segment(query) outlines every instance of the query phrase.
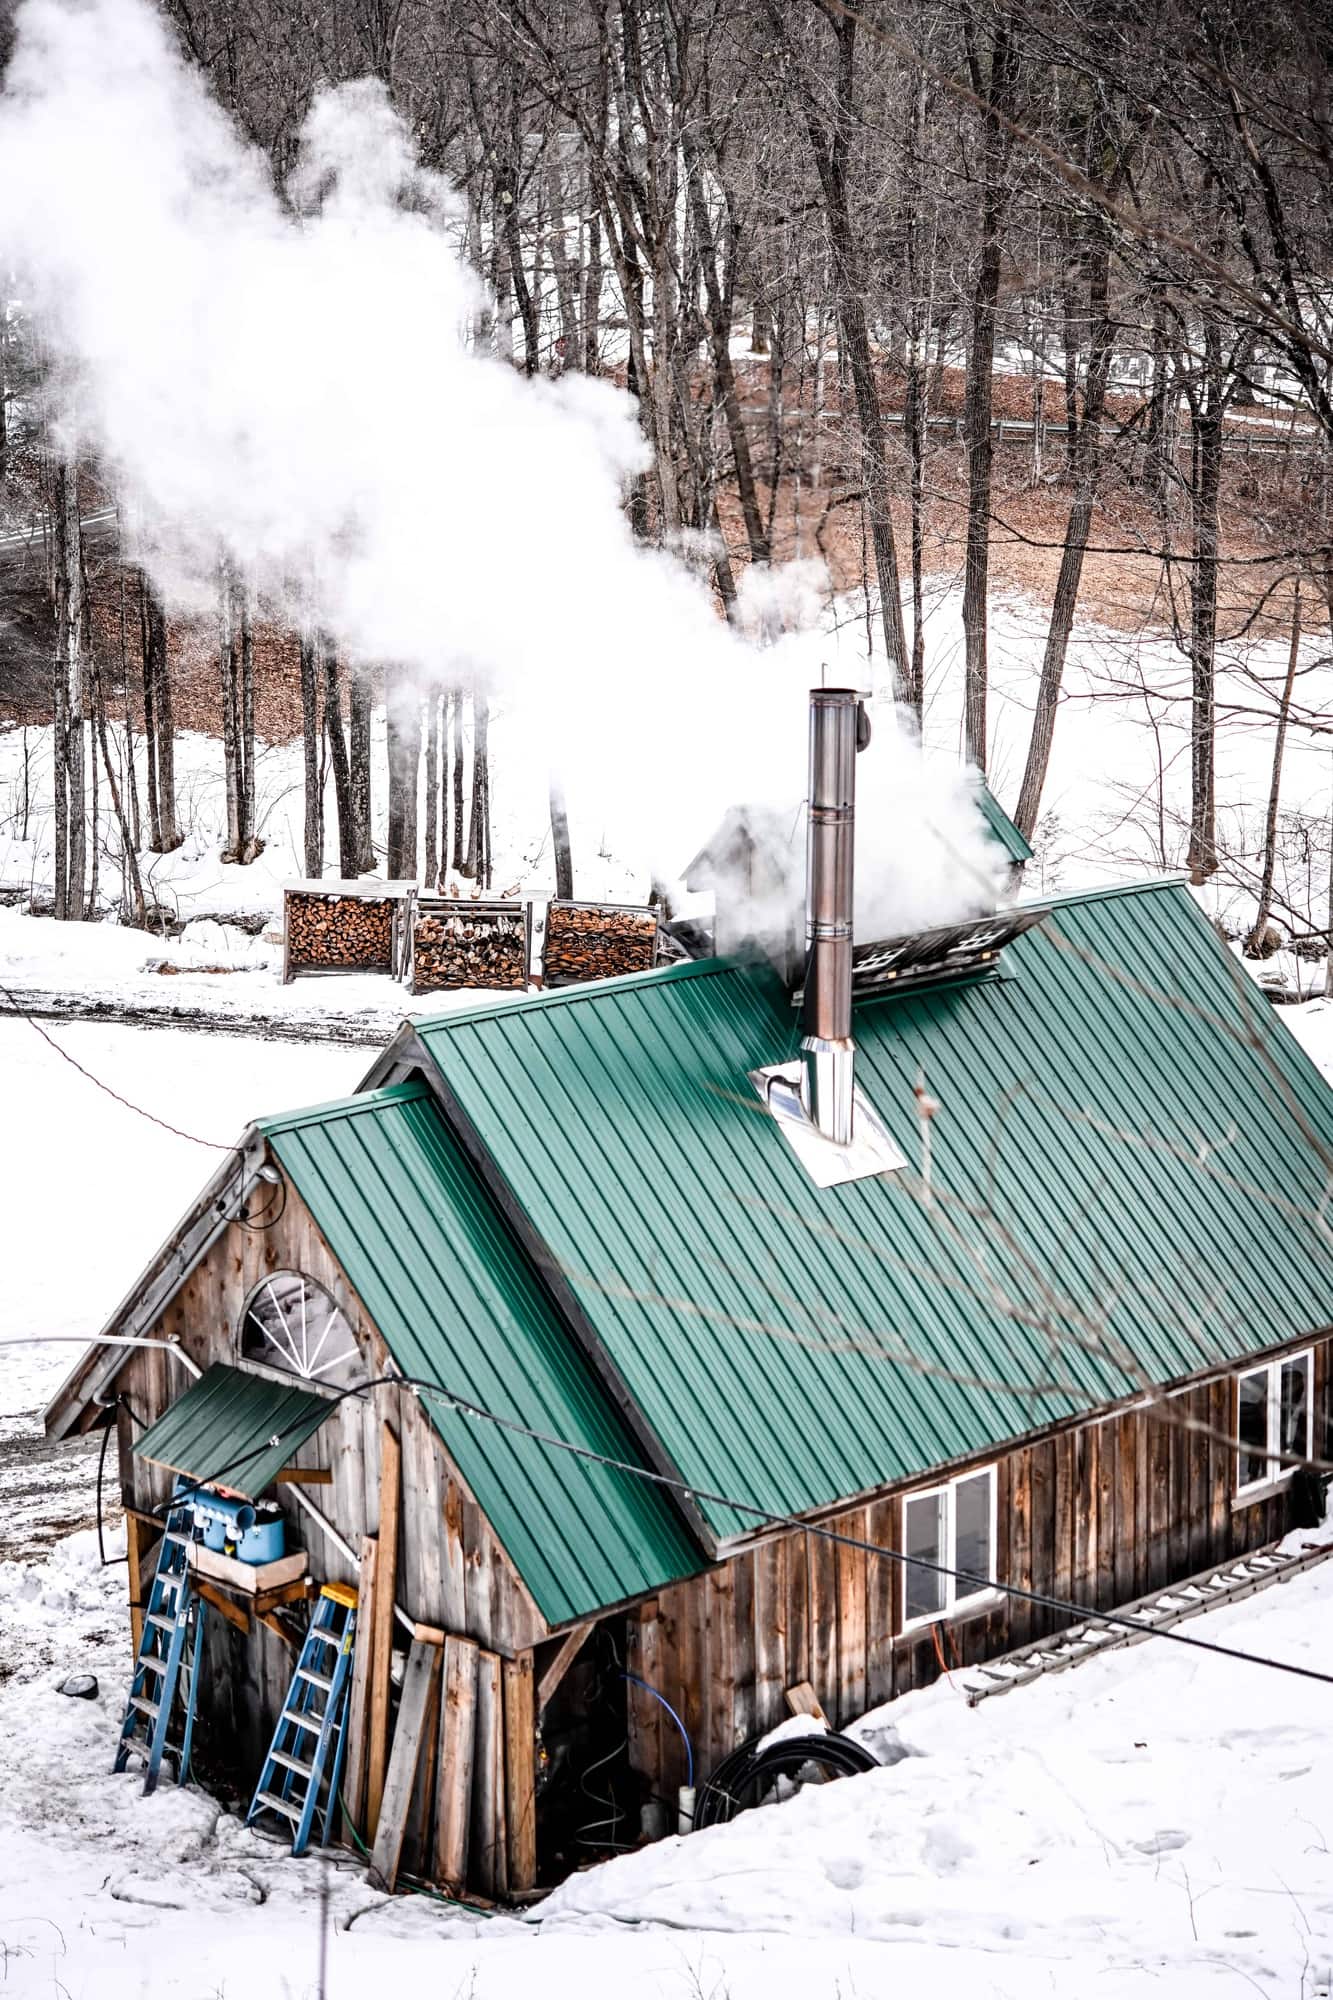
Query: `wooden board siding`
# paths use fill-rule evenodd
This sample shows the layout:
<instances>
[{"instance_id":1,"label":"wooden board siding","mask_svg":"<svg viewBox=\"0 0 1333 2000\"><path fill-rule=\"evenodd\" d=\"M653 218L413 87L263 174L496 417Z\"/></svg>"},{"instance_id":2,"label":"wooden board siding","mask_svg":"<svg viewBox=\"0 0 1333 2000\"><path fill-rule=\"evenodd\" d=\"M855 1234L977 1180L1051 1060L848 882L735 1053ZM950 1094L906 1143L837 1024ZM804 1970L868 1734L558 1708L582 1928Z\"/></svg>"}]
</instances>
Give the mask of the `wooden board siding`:
<instances>
[{"instance_id":1,"label":"wooden board siding","mask_svg":"<svg viewBox=\"0 0 1333 2000\"><path fill-rule=\"evenodd\" d=\"M330 1472L331 1484L310 1489L314 1503L353 1549L379 1529L380 1439L387 1421L401 1438L403 1504L398 1559L397 1601L411 1617L510 1657L545 1638L547 1628L414 1396L388 1384L365 1398L345 1398L293 1459L294 1466ZM371 1377L389 1372L391 1360L296 1191L289 1187L286 1207L270 1228L261 1231L230 1224L150 1331L155 1338L174 1338L202 1369L214 1361L236 1363L239 1323L245 1299L267 1271L297 1268L325 1287L337 1302L362 1347ZM258 1773L290 1679L294 1659L275 1634L258 1625L247 1638L210 1611L199 1719L201 1751L213 1745L243 1782ZM190 1385L185 1369L160 1348L129 1353L115 1385L127 1401L117 1427L122 1494L126 1504L148 1513L167 1499L173 1475L133 1455L133 1439ZM356 1584L357 1570L299 1505L290 1486L275 1491L288 1517L294 1543L308 1549L315 1579ZM403 1646L407 1637L397 1625L393 1644Z\"/></svg>"},{"instance_id":2,"label":"wooden board siding","mask_svg":"<svg viewBox=\"0 0 1333 2000\"><path fill-rule=\"evenodd\" d=\"M705 1575L663 1590L629 1614L633 1670L677 1708L690 1731L701 1782L733 1742L784 1719L784 1688L807 1679L835 1726L844 1725L867 1707L933 1681L944 1667L968 1666L1060 1629L1070 1618L1051 1608L1006 1598L931 1629L902 1634L902 1565L839 1546L804 1529L777 1536L737 1554ZM1157 1405L1132 1407L1017 1447L994 1462L997 1473L997 1576L1069 1602L1108 1609L1278 1538L1288 1527L1290 1504L1286 1490L1243 1507L1234 1507L1235 1377L1222 1377L1189 1387ZM630 1761L648 1784L669 1798L684 1778L684 1746L655 1703L639 1700L633 1707ZM891 1493L826 1519L833 1530L895 1551L901 1544L901 1495ZM1314 1346L1315 1455L1324 1454L1333 1372L1332 1342Z\"/></svg>"}]
</instances>

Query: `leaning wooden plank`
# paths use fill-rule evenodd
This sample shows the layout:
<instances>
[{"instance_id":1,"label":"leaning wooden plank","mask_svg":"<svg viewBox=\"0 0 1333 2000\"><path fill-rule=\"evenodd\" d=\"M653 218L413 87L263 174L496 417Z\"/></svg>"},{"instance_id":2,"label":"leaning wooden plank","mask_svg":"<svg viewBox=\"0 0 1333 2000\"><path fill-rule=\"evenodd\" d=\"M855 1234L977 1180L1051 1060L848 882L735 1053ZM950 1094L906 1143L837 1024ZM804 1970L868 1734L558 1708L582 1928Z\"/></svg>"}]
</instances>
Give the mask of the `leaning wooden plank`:
<instances>
[{"instance_id":1,"label":"leaning wooden plank","mask_svg":"<svg viewBox=\"0 0 1333 2000\"><path fill-rule=\"evenodd\" d=\"M543 1715L552 1697L582 1646L595 1621L587 1620L572 1629L561 1641L555 1654L544 1670L537 1685L537 1713L539 1718Z\"/></svg>"},{"instance_id":2,"label":"leaning wooden plank","mask_svg":"<svg viewBox=\"0 0 1333 2000\"><path fill-rule=\"evenodd\" d=\"M140 1516L132 1510L126 1511L128 1588L132 1651L136 1660L141 1646L144 1617L144 1598L140 1580L146 1546L149 1536Z\"/></svg>"},{"instance_id":3,"label":"leaning wooden plank","mask_svg":"<svg viewBox=\"0 0 1333 2000\"><path fill-rule=\"evenodd\" d=\"M789 1711L793 1716L806 1715L828 1726L827 1717L810 1682L804 1681L786 1689L785 1697Z\"/></svg>"},{"instance_id":4,"label":"leaning wooden plank","mask_svg":"<svg viewBox=\"0 0 1333 2000\"><path fill-rule=\"evenodd\" d=\"M374 1847L386 1770L394 1608L396 1590L400 1475L400 1457L397 1437L386 1423L381 1428L380 1474L380 1523L375 1602L372 1631L372 1688L367 1760L366 1841Z\"/></svg>"},{"instance_id":5,"label":"leaning wooden plank","mask_svg":"<svg viewBox=\"0 0 1333 2000\"><path fill-rule=\"evenodd\" d=\"M535 1760L536 1724L532 1654L526 1651L517 1661L505 1661L503 1671L505 1726L506 1810L509 1869L510 1893L534 1889L537 1869Z\"/></svg>"},{"instance_id":6,"label":"leaning wooden plank","mask_svg":"<svg viewBox=\"0 0 1333 2000\"><path fill-rule=\"evenodd\" d=\"M416 1640L409 1651L392 1748L381 1799L369 1873L372 1882L392 1892L395 1887L415 1779L441 1656L439 1648Z\"/></svg>"},{"instance_id":7,"label":"leaning wooden plank","mask_svg":"<svg viewBox=\"0 0 1333 2000\"><path fill-rule=\"evenodd\" d=\"M376 1595L377 1539L367 1535L361 1541L357 1617L348 1718L348 1740L343 1789L352 1826L361 1833L365 1789L371 1685L372 1625Z\"/></svg>"},{"instance_id":8,"label":"leaning wooden plank","mask_svg":"<svg viewBox=\"0 0 1333 2000\"><path fill-rule=\"evenodd\" d=\"M473 1883L486 1895L504 1897L508 1884L505 1820L503 1733L503 1706L500 1657L490 1652L480 1652L478 1663L475 1748L472 1800L469 1870Z\"/></svg>"},{"instance_id":9,"label":"leaning wooden plank","mask_svg":"<svg viewBox=\"0 0 1333 2000\"><path fill-rule=\"evenodd\" d=\"M432 1827L440 1728L441 1670L443 1655L441 1645L423 1638L420 1643L431 1645L437 1664L432 1680L430 1697L422 1729L422 1740L408 1814L400 1868L418 1878L428 1878L433 1852Z\"/></svg>"},{"instance_id":10,"label":"leaning wooden plank","mask_svg":"<svg viewBox=\"0 0 1333 2000\"><path fill-rule=\"evenodd\" d=\"M478 1683L479 1647L472 1641L452 1636L445 1641L440 1740L436 1787L433 1879L456 1894L467 1880L469 1824L472 1812Z\"/></svg>"}]
</instances>

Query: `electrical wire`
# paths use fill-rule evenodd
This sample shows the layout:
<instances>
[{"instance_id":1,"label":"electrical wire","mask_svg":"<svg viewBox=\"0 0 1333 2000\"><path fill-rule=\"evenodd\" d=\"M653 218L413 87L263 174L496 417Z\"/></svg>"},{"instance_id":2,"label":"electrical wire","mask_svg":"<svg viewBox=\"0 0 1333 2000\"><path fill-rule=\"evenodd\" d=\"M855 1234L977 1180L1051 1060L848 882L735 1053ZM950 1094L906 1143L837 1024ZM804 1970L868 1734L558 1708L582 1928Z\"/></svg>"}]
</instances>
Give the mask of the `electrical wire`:
<instances>
[{"instance_id":1,"label":"electrical wire","mask_svg":"<svg viewBox=\"0 0 1333 2000\"><path fill-rule=\"evenodd\" d=\"M24 1006L12 990L0 981L0 992L6 996L13 1012L22 1017L59 1056L96 1087L123 1107L177 1137L208 1149L225 1153L236 1149L221 1143L201 1138L173 1125L152 1112L126 1098L86 1068L54 1039L41 1024Z\"/></svg>"},{"instance_id":2,"label":"electrical wire","mask_svg":"<svg viewBox=\"0 0 1333 2000\"><path fill-rule=\"evenodd\" d=\"M880 1768L878 1760L856 1740L834 1732L812 1732L806 1736L782 1738L762 1749L763 1735L752 1738L722 1761L700 1790L694 1814L694 1829L727 1823L745 1808L745 1795L753 1790L761 1796L767 1782L795 1778L807 1765L816 1765L839 1776L857 1775Z\"/></svg>"},{"instance_id":3,"label":"electrical wire","mask_svg":"<svg viewBox=\"0 0 1333 2000\"><path fill-rule=\"evenodd\" d=\"M692 1789L694 1784L694 1758L692 1742L683 1722L677 1712L661 1693L635 1674L622 1670L622 1678L638 1687L653 1697L665 1710L677 1727L685 1747L687 1762L687 1783Z\"/></svg>"},{"instance_id":4,"label":"electrical wire","mask_svg":"<svg viewBox=\"0 0 1333 2000\"><path fill-rule=\"evenodd\" d=\"M902 1551L723 1494L547 1433L491 1410L433 1381L395 1374L344 1389L330 1399L330 1409L349 1396L390 1384L439 1398L462 1416L494 1425L508 1433L677 1494L683 1500L697 1499L750 1518L762 1527L803 1533L902 1567L910 1566L1015 1600L1063 1613L1073 1622L1129 1632L1333 1687L1333 1673L1160 1627L1122 1613L1100 1611L1058 1597ZM182 1497L186 1498L275 1447L299 1427L294 1422L286 1432L278 1431L208 1475L195 1480ZM163 1513L168 1502L153 1511Z\"/></svg>"}]
</instances>

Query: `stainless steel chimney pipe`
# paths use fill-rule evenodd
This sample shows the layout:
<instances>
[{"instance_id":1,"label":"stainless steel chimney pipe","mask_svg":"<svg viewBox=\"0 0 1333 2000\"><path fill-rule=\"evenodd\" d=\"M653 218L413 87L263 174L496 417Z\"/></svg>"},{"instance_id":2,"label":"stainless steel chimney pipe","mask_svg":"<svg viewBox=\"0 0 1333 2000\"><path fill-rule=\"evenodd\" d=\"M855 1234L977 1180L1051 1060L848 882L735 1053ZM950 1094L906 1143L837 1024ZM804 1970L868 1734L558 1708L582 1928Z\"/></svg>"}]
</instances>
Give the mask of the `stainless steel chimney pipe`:
<instances>
[{"instance_id":1,"label":"stainless steel chimney pipe","mask_svg":"<svg viewBox=\"0 0 1333 2000\"><path fill-rule=\"evenodd\" d=\"M854 1046L851 1036L855 767L857 751L868 741L868 723L855 690L820 688L810 692L806 929L806 963L802 1015L802 1099L807 1116L824 1136L842 1147L851 1142L854 1099Z\"/></svg>"}]
</instances>

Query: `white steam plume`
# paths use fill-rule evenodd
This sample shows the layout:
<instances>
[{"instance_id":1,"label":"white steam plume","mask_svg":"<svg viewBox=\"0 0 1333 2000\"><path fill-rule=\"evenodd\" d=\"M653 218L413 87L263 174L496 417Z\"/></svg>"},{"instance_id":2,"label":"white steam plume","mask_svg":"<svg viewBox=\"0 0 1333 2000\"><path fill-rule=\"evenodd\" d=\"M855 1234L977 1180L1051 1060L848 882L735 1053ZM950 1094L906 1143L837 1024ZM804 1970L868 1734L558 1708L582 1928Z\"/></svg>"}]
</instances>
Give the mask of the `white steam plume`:
<instances>
[{"instance_id":1,"label":"white steam plume","mask_svg":"<svg viewBox=\"0 0 1333 2000\"><path fill-rule=\"evenodd\" d=\"M246 145L143 0L23 0L0 112L0 245L18 269L53 362L52 401L66 445L91 454L121 501L143 557L170 603L198 609L212 601L219 550L293 621L313 614L352 656L401 663L423 678L478 670L507 693L514 716L549 753L575 799L595 803L621 839L670 878L734 800L798 800L804 791L803 693L813 660L807 646L750 647L717 618L707 593L677 560L636 548L621 509L625 482L643 463L644 446L627 395L575 374L536 383L464 344L481 295L453 245L451 191L417 164L407 133L375 81L326 92L309 112L285 202L273 188L264 158ZM995 878L995 862L960 774L928 774L905 736L882 726L861 778L868 811L857 862L861 884L910 923L978 908L978 874ZM923 818L942 830L942 844L923 839Z\"/></svg>"}]
</instances>

